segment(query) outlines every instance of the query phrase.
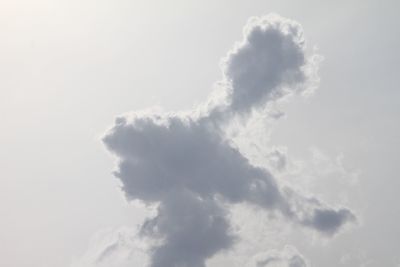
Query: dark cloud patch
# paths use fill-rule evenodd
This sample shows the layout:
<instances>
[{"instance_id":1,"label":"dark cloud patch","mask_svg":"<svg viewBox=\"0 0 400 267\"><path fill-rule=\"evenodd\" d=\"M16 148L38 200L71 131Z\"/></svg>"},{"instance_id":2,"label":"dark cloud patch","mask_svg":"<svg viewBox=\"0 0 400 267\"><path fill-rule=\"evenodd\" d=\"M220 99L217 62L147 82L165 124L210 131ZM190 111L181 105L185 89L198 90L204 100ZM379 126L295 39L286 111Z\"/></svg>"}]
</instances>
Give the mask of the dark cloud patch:
<instances>
[{"instance_id":1,"label":"dark cloud patch","mask_svg":"<svg viewBox=\"0 0 400 267\"><path fill-rule=\"evenodd\" d=\"M336 233L343 224L348 221L355 221L355 217L353 213L348 209L343 208L338 210L334 210L323 208L315 209L311 218L304 221L303 224L317 230L321 232L325 232L327 234L332 234Z\"/></svg>"},{"instance_id":2,"label":"dark cloud patch","mask_svg":"<svg viewBox=\"0 0 400 267\"><path fill-rule=\"evenodd\" d=\"M230 109L235 112L240 113L245 113L258 106L264 106L266 102L282 97L287 91L299 89L307 79L304 69L306 65L306 59L304 51L305 46L302 29L299 24L289 20L274 16L255 18L250 19L244 30L245 37L242 42L238 43L225 59L224 72L230 88L229 97L231 102Z\"/></svg>"},{"instance_id":3,"label":"dark cloud patch","mask_svg":"<svg viewBox=\"0 0 400 267\"><path fill-rule=\"evenodd\" d=\"M322 233L334 234L348 221L355 216L347 209L332 209L317 200L304 197L287 186L283 187L279 185L275 177L265 168L253 166L241 152L225 135L224 128L236 115L246 119L252 110L262 107L290 93L305 90L308 79L306 71L309 67L300 25L289 20L274 16L250 19L244 31L244 40L236 45L225 59L224 71L225 99L218 101L205 113L194 112L183 114L151 113L135 113L117 118L115 124L106 134L103 139L107 148L118 157L118 166L114 174L122 181L122 188L128 200L140 200L146 203L159 205L157 215L147 220L142 227L141 235L160 241L151 251L151 267L204 267L206 260L218 252L228 249L233 245L235 238L231 231L227 215L229 204L246 202L268 211L278 212L288 220L306 226Z\"/></svg>"},{"instance_id":4,"label":"dark cloud patch","mask_svg":"<svg viewBox=\"0 0 400 267\"><path fill-rule=\"evenodd\" d=\"M174 192L170 192L160 205L158 209L158 213L156 217L147 221L143 226L142 233L155 238L161 237L164 238L163 244L156 248L152 256L152 266L158 267L171 266L187 266L200 267L204 266L204 259L208 258L220 250L229 248L234 240L234 236L229 233L229 224L226 218L224 209L214 200L207 198L202 198L192 192L178 189Z\"/></svg>"}]
</instances>

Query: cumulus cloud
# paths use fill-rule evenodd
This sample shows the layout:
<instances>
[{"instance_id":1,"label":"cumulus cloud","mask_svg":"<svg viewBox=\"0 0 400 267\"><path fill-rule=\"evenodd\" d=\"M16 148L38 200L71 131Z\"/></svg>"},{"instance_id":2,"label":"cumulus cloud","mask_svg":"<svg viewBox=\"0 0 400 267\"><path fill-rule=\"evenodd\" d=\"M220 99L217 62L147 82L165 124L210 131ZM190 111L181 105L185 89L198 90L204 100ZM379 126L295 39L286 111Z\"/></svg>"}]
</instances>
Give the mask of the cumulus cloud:
<instances>
[{"instance_id":1,"label":"cumulus cloud","mask_svg":"<svg viewBox=\"0 0 400 267\"><path fill-rule=\"evenodd\" d=\"M224 72L229 85L230 109L238 113L250 112L253 108L260 106L264 106L266 102L279 98L285 93L285 89L290 90L299 89L307 78L304 71L306 64L306 58L304 52L304 39L300 25L292 21L281 18L269 16L260 18L256 17L250 19L244 30L244 34L245 38L232 49L224 61Z\"/></svg>"},{"instance_id":2,"label":"cumulus cloud","mask_svg":"<svg viewBox=\"0 0 400 267\"><path fill-rule=\"evenodd\" d=\"M118 165L114 174L122 183L122 188L128 200L138 200L159 206L155 217L147 219L140 230L140 236L160 241L149 250L151 267L204 267L207 259L219 252L231 248L236 239L231 230L227 215L230 204L248 203L267 211L280 214L289 221L315 230L323 234L333 235L347 222L355 218L349 209L333 209L314 198L304 196L286 185L282 186L267 168L254 166L232 142L226 134L226 127L236 118L247 119L254 110L263 108L287 95L308 90L315 68L313 61L305 52L305 45L301 25L276 15L250 19L244 30L243 40L236 44L223 60L222 97L210 100L202 109L184 113L142 112L134 112L117 118L113 127L107 131L103 139L106 147L118 157Z\"/></svg>"}]
</instances>

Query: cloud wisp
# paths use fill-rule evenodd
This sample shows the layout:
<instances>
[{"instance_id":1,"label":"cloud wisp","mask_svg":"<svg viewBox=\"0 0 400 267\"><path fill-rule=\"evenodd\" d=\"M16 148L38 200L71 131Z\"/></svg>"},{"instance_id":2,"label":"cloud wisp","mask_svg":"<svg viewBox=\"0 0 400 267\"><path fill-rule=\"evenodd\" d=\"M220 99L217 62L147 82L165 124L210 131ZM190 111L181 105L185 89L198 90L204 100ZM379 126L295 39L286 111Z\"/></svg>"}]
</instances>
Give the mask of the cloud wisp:
<instances>
[{"instance_id":1,"label":"cloud wisp","mask_svg":"<svg viewBox=\"0 0 400 267\"><path fill-rule=\"evenodd\" d=\"M158 205L156 216L146 220L141 229L140 235L160 241L149 250L151 267L204 267L206 260L221 251L231 248L236 239L231 230L228 218L229 204L248 203L270 212L279 213L290 222L302 225L326 235L334 235L345 223L355 219L352 212L346 208L334 209L315 198L303 196L288 186L280 185L275 177L265 168L253 166L240 150L234 146L224 130L237 118L241 121L246 120L254 110L262 109L289 94L304 92L310 89L316 70L312 57L306 55L302 28L298 23L275 15L251 18L244 30L243 40L235 45L223 60L223 77L218 97L211 98L202 107L186 113L134 112L117 118L113 127L107 131L103 139L107 149L118 157L118 165L114 175L122 182L122 188L128 200L139 200L145 203Z\"/></svg>"},{"instance_id":2,"label":"cloud wisp","mask_svg":"<svg viewBox=\"0 0 400 267\"><path fill-rule=\"evenodd\" d=\"M285 248L281 251L274 250L268 251L264 253L260 253L254 256L252 260L247 266L248 267L305 267L309 266L304 258L294 247L290 246L285 246Z\"/></svg>"}]
</instances>

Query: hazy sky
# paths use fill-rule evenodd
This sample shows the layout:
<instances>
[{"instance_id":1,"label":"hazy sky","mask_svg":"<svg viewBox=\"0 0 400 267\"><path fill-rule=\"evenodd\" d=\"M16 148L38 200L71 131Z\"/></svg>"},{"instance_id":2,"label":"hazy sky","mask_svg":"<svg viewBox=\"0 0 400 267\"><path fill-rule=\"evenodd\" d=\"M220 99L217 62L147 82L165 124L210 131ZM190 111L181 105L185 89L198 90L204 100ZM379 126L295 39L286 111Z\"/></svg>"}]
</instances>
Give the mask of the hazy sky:
<instances>
[{"instance_id":1,"label":"hazy sky","mask_svg":"<svg viewBox=\"0 0 400 267\"><path fill-rule=\"evenodd\" d=\"M216 82L221 80L221 60L237 41L242 40L242 29L251 16L261 16L274 12L301 24L307 44L306 55L317 53L324 58L319 67L320 85L311 97L294 96L274 107L285 114L275 121L260 114L251 120L235 139L242 151L252 162L272 168L275 179L305 193L313 195L334 209L348 207L357 217L357 221L330 238L281 218L271 218L260 210L241 205L231 208L230 222L241 237L232 251L216 254L206 266L244 266L259 257L281 259L264 266L276 266L297 259L297 266L331 267L380 266L399 266L400 260L397 250L400 245L399 171L398 156L400 129L398 118L400 111L397 75L400 66L400 38L397 1L205 1L44 1L15 0L0 2L0 123L0 157L2 169L0 193L0 265L9 267L100 266L134 266L130 254L133 247L135 261L146 245L135 239L135 230L148 214L157 212L136 202L129 205L120 187L121 182L113 176L115 157L108 153L101 140L106 130L113 126L115 117L123 113L158 106L165 111L189 110L207 100ZM285 168L280 170L278 162L283 158ZM111 253L103 253L112 245Z\"/></svg>"}]
</instances>

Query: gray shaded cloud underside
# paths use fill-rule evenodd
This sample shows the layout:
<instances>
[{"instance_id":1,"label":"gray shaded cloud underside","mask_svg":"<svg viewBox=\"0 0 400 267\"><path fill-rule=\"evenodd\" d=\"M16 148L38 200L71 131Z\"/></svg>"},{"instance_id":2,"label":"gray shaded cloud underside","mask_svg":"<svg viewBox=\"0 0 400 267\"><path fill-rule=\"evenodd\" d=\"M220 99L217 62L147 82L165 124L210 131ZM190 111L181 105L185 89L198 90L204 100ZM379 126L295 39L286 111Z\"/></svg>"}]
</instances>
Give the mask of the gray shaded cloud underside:
<instances>
[{"instance_id":1,"label":"gray shaded cloud underside","mask_svg":"<svg viewBox=\"0 0 400 267\"><path fill-rule=\"evenodd\" d=\"M170 114L151 112L134 113L117 118L115 125L107 132L103 139L107 148L118 157L119 163L114 175L121 180L123 190L129 200L137 199L149 204L159 203L156 217L147 219L142 228L142 235L162 241L150 251L151 267L204 267L207 259L219 252L230 248L236 239L230 230L230 225L226 215L229 204L246 202L268 211L278 212L289 221L311 228L323 234L330 235L335 234L346 222L354 220L354 216L350 210L330 208L317 199L303 196L289 187L279 185L276 178L266 169L254 166L248 160L228 139L224 131L227 125L236 117L248 118L253 110L262 108L286 95L307 90L311 77L313 65L310 58L306 56L302 28L298 23L275 15L250 19L244 30L243 40L234 47L223 60L223 98L214 100L200 112Z\"/></svg>"}]
</instances>

